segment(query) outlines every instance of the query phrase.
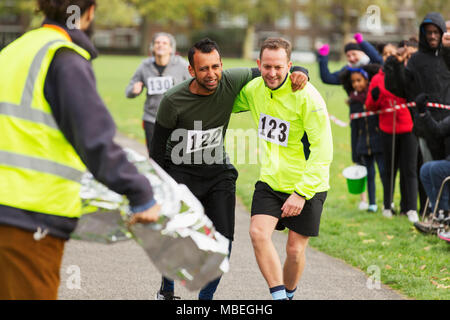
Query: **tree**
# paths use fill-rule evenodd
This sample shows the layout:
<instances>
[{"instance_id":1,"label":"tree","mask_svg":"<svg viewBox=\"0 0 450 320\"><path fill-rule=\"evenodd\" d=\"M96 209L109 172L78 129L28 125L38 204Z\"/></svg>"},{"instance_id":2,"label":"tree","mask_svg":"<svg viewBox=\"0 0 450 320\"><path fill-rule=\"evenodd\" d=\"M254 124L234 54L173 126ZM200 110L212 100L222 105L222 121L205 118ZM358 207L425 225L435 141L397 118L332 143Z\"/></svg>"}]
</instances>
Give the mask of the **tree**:
<instances>
[{"instance_id":1,"label":"tree","mask_svg":"<svg viewBox=\"0 0 450 320\"><path fill-rule=\"evenodd\" d=\"M314 0L309 7L309 14L314 20L320 19L321 16L326 15L329 17L335 17L336 25L340 25L341 32L343 33L345 39L349 41L351 31L356 29L360 18L366 15L379 15L380 23L388 18L388 14L393 12L392 4L387 0Z\"/></svg>"},{"instance_id":2,"label":"tree","mask_svg":"<svg viewBox=\"0 0 450 320\"><path fill-rule=\"evenodd\" d=\"M182 0L128 0L128 2L134 5L142 16L142 21L141 25L142 31L142 52L146 52L150 41L149 26L150 22L157 23L164 27L175 26L184 26L190 30L196 30L203 26L204 23L209 12L217 5L219 0L194 0L190 1Z\"/></svg>"},{"instance_id":3,"label":"tree","mask_svg":"<svg viewBox=\"0 0 450 320\"><path fill-rule=\"evenodd\" d=\"M414 0L413 3L415 7L416 11L418 15L418 19L421 20L427 13L432 12L440 12L443 16L447 18L447 20L450 19L450 2L447 0Z\"/></svg>"},{"instance_id":4,"label":"tree","mask_svg":"<svg viewBox=\"0 0 450 320\"><path fill-rule=\"evenodd\" d=\"M346 43L352 39L352 31L356 30L360 19L365 16L368 18L368 22L373 23L374 28L381 27L382 23L387 21L392 22L394 8L392 7L392 3L387 0L315 0L310 2L307 12L311 19L313 24L320 24L320 20L325 18L334 22L335 30L342 34L344 41L341 42L342 47Z\"/></svg>"},{"instance_id":5,"label":"tree","mask_svg":"<svg viewBox=\"0 0 450 320\"><path fill-rule=\"evenodd\" d=\"M16 0L18 1L10 0L2 0L0 3L0 16L3 14L11 14L18 15L22 17L22 23L25 23L24 27L28 27L31 19L36 9L36 0Z\"/></svg>"},{"instance_id":6,"label":"tree","mask_svg":"<svg viewBox=\"0 0 450 320\"><path fill-rule=\"evenodd\" d=\"M103 27L128 26L133 26L137 25L137 19L138 12L134 6L122 0L97 0L96 19L96 24ZM0 12L6 12L20 14L26 17L30 20L30 27L33 28L37 27L41 24L44 17L41 13L37 12L37 0L2 0L0 3Z\"/></svg>"},{"instance_id":7,"label":"tree","mask_svg":"<svg viewBox=\"0 0 450 320\"><path fill-rule=\"evenodd\" d=\"M136 7L132 4L122 0L97 0L97 6L96 10L95 19L96 25L103 27L128 27L135 26L139 25L140 21L139 12Z\"/></svg>"},{"instance_id":8,"label":"tree","mask_svg":"<svg viewBox=\"0 0 450 320\"><path fill-rule=\"evenodd\" d=\"M256 24L265 23L273 23L276 19L280 17L289 10L290 0L220 0L220 4L219 8L221 12L227 13L231 16L245 16L247 21L246 30L242 56L246 59L252 59L252 54L254 45L255 31Z\"/></svg>"},{"instance_id":9,"label":"tree","mask_svg":"<svg viewBox=\"0 0 450 320\"><path fill-rule=\"evenodd\" d=\"M0 2L0 12L25 13L30 14L31 14L36 7L36 1L34 0L3 0L1 1Z\"/></svg>"}]
</instances>

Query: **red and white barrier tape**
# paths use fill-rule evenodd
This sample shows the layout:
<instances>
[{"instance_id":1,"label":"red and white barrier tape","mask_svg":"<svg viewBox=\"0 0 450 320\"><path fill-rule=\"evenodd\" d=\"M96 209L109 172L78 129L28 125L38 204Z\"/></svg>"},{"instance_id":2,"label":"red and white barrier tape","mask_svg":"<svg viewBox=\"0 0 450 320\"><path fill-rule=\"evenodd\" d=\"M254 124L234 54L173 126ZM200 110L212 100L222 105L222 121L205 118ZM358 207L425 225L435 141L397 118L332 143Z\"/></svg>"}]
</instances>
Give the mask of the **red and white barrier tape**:
<instances>
[{"instance_id":1,"label":"red and white barrier tape","mask_svg":"<svg viewBox=\"0 0 450 320\"><path fill-rule=\"evenodd\" d=\"M394 112L396 110L404 109L410 107L415 107L416 103L415 102L411 102L411 103L402 104L389 108L373 112L374 111L370 111L364 112L351 114L350 117L353 120L379 114L390 113ZM450 110L450 106L436 103L427 103L427 107L437 108L441 109Z\"/></svg>"},{"instance_id":2,"label":"red and white barrier tape","mask_svg":"<svg viewBox=\"0 0 450 320\"><path fill-rule=\"evenodd\" d=\"M329 115L329 118L332 122L341 127L348 127L349 125L349 124L339 119L332 115Z\"/></svg>"},{"instance_id":3,"label":"red and white barrier tape","mask_svg":"<svg viewBox=\"0 0 450 320\"><path fill-rule=\"evenodd\" d=\"M371 111L356 113L350 115L351 120L359 119L362 118L370 116L377 115L385 113L391 113L395 111L396 110L405 109L409 107L415 107L417 103L413 102L397 105L393 107L377 111ZM339 119L332 115L329 115L330 120L337 125L341 127L347 127L350 125L349 124ZM443 109L448 110L450 110L450 106L436 103L427 103L427 107Z\"/></svg>"}]
</instances>

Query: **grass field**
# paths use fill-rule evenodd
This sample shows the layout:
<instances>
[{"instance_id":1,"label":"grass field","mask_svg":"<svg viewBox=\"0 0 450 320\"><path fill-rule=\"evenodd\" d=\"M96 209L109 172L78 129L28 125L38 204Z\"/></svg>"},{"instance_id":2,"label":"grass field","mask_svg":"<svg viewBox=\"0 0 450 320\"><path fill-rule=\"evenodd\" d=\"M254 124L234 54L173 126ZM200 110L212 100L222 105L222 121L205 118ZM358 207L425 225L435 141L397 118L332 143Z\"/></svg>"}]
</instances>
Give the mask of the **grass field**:
<instances>
[{"instance_id":1,"label":"grass field","mask_svg":"<svg viewBox=\"0 0 450 320\"><path fill-rule=\"evenodd\" d=\"M380 211L375 214L357 211L359 197L351 195L347 192L345 180L341 173L345 167L351 165L350 144L350 128L342 128L332 124L334 144L334 159L331 169L331 187L322 217L320 236L311 240L311 246L332 256L339 258L373 276L373 270L378 270L383 283L413 299L450 299L450 246L433 236L425 236L417 232L406 217L395 217L391 220L384 218ZM126 99L124 92L129 80L144 57L103 56L94 62L98 88L102 97L112 114L120 131L142 142L144 138L141 122L144 94L134 100ZM346 94L339 86L328 86L321 83L317 65L306 65L310 72L311 82L318 88L327 103L329 113L344 121L348 121L348 108L344 102ZM249 208L254 185L259 173L259 167L255 165L237 165L239 172L237 192L245 205ZM249 114L232 115L230 128L248 128L254 126ZM231 59L224 59L224 67L255 67L256 62ZM382 189L378 178L377 185L377 207L382 208ZM330 70L336 70L342 64L330 64ZM396 206L400 200L396 195Z\"/></svg>"}]
</instances>

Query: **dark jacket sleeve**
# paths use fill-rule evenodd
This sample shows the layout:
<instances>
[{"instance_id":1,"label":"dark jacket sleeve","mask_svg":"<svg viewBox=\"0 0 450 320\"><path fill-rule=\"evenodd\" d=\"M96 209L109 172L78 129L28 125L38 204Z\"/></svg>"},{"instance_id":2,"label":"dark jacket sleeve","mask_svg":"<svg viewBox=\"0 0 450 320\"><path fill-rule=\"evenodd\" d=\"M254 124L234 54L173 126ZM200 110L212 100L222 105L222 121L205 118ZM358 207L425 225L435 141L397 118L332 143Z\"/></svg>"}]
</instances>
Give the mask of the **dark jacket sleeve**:
<instances>
[{"instance_id":1,"label":"dark jacket sleeve","mask_svg":"<svg viewBox=\"0 0 450 320\"><path fill-rule=\"evenodd\" d=\"M165 168L165 160L166 148L167 142L171 135L174 130L166 128L161 125L156 120L155 127L152 142L150 148L150 156L160 167Z\"/></svg>"},{"instance_id":2,"label":"dark jacket sleeve","mask_svg":"<svg viewBox=\"0 0 450 320\"><path fill-rule=\"evenodd\" d=\"M374 63L382 65L384 64L383 58L372 44L366 41L364 41L360 43L360 46L361 48L364 52L370 59L371 63Z\"/></svg>"},{"instance_id":3,"label":"dark jacket sleeve","mask_svg":"<svg viewBox=\"0 0 450 320\"><path fill-rule=\"evenodd\" d=\"M419 116L417 118L425 127L428 132L432 135L437 138L444 138L450 136L450 116L448 116L441 121L437 121L431 116L430 112L427 111L424 117Z\"/></svg>"},{"instance_id":4,"label":"dark jacket sleeve","mask_svg":"<svg viewBox=\"0 0 450 320\"><path fill-rule=\"evenodd\" d=\"M450 48L444 48L444 60L446 64L449 71L450 71Z\"/></svg>"},{"instance_id":5,"label":"dark jacket sleeve","mask_svg":"<svg viewBox=\"0 0 450 320\"><path fill-rule=\"evenodd\" d=\"M341 85L340 74L343 70L343 68L339 71L332 73L330 73L328 66L328 56L322 56L318 55L319 67L320 75L322 82L323 82L327 84L336 85Z\"/></svg>"},{"instance_id":6,"label":"dark jacket sleeve","mask_svg":"<svg viewBox=\"0 0 450 320\"><path fill-rule=\"evenodd\" d=\"M397 61L397 59L392 56L387 59L384 66L385 78L385 85L386 89L395 95L402 98L407 98L406 90L405 68L403 64Z\"/></svg>"},{"instance_id":7,"label":"dark jacket sleeve","mask_svg":"<svg viewBox=\"0 0 450 320\"><path fill-rule=\"evenodd\" d=\"M97 180L116 192L127 196L131 206L141 206L153 200L153 193L149 182L143 175L139 174L135 166L129 162L123 149L113 142L116 130L113 120L97 92L96 87L95 77L90 63L80 56L69 50L62 50L57 53L50 66L45 83L44 94L50 105L57 124L68 141L74 148L88 169Z\"/></svg>"}]
</instances>

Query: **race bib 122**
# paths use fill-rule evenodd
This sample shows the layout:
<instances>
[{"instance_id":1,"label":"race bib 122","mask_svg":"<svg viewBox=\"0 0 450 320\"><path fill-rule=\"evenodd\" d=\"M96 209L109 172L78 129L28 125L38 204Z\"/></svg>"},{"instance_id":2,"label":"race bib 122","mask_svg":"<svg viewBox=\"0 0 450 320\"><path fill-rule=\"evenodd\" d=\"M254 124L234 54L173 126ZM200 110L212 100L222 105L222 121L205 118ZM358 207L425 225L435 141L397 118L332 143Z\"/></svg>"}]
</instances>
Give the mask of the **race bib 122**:
<instances>
[{"instance_id":1,"label":"race bib 122","mask_svg":"<svg viewBox=\"0 0 450 320\"><path fill-rule=\"evenodd\" d=\"M213 148L218 146L221 144L223 136L223 126L205 131L199 130L188 130L187 137L187 148L186 153L190 153L194 152L208 148Z\"/></svg>"}]
</instances>

